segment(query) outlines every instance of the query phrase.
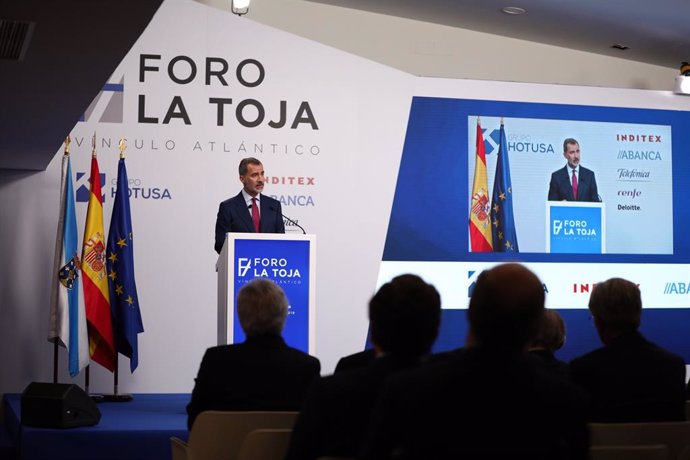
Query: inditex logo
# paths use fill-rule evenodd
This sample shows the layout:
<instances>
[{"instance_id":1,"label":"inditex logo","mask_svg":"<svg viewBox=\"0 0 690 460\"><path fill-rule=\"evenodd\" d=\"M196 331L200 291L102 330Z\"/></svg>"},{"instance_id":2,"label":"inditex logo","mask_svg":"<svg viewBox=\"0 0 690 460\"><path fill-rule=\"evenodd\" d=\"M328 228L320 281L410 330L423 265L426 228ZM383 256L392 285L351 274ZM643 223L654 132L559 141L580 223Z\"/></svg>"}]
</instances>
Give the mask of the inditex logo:
<instances>
[{"instance_id":1,"label":"inditex logo","mask_svg":"<svg viewBox=\"0 0 690 460\"><path fill-rule=\"evenodd\" d=\"M269 176L265 178L265 183L273 185L288 185L311 186L315 186L315 177L293 176Z\"/></svg>"},{"instance_id":2,"label":"inditex logo","mask_svg":"<svg viewBox=\"0 0 690 460\"><path fill-rule=\"evenodd\" d=\"M646 134L624 133L620 133L615 135L618 142L624 142L647 143L662 143L662 136L655 134Z\"/></svg>"},{"instance_id":3,"label":"inditex logo","mask_svg":"<svg viewBox=\"0 0 690 460\"><path fill-rule=\"evenodd\" d=\"M595 287L598 283L573 283L572 286L572 293L579 294L589 294ZM639 288L640 284L637 284L638 288Z\"/></svg>"}]
</instances>

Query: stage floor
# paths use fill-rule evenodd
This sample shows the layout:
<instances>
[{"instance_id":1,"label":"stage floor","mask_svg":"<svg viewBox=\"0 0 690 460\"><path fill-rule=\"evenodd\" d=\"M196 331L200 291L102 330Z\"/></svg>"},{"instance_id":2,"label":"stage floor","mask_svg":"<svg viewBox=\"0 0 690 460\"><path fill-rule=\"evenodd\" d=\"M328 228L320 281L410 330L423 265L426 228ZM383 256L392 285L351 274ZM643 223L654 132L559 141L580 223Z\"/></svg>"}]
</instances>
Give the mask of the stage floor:
<instances>
[{"instance_id":1,"label":"stage floor","mask_svg":"<svg viewBox=\"0 0 690 460\"><path fill-rule=\"evenodd\" d=\"M97 426L62 429L52 429L21 426L20 394L7 394L3 397L5 424L20 459L31 460L171 460L171 453L169 437L174 436L186 440L188 435L186 424L187 416L185 408L190 399L190 394L135 394L131 402L103 402L97 403L103 417Z\"/></svg>"}]
</instances>

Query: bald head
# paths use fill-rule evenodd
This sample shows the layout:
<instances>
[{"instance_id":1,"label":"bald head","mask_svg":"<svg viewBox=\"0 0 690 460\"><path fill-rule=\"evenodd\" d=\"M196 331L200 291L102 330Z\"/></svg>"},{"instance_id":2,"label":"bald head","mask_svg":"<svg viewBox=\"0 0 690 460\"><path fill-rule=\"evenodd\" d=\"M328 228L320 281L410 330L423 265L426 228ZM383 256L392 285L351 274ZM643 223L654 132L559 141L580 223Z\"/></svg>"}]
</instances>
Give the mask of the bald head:
<instances>
[{"instance_id":1,"label":"bald head","mask_svg":"<svg viewBox=\"0 0 690 460\"><path fill-rule=\"evenodd\" d=\"M508 263L483 271L478 278L469 304L468 319L471 330L478 345L483 347L519 351L523 351L534 332L537 323L543 313L545 297L542 283L534 273L518 263Z\"/></svg>"}]
</instances>

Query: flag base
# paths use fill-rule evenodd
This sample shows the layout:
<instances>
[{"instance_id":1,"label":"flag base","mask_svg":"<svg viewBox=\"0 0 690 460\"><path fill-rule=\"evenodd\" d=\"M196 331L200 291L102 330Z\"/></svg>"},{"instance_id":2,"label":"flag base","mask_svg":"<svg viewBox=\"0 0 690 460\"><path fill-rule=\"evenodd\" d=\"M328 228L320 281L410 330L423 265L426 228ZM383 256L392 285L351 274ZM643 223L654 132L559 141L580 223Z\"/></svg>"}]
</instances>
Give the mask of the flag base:
<instances>
[{"instance_id":1,"label":"flag base","mask_svg":"<svg viewBox=\"0 0 690 460\"><path fill-rule=\"evenodd\" d=\"M89 393L89 396L94 402L99 403L97 402L102 402L104 398L104 395L100 394Z\"/></svg>"},{"instance_id":2,"label":"flag base","mask_svg":"<svg viewBox=\"0 0 690 460\"><path fill-rule=\"evenodd\" d=\"M133 395L131 394L104 394L106 395L101 395L103 399L102 400L102 401L107 402L129 402L133 400Z\"/></svg>"}]
</instances>

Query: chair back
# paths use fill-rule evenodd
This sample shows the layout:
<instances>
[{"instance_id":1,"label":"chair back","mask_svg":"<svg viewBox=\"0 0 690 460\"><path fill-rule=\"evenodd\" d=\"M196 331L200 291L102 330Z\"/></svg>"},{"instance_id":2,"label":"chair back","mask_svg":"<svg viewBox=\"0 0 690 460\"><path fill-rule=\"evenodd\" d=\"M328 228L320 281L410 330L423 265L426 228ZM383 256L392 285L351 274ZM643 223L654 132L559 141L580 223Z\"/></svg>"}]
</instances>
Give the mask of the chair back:
<instances>
[{"instance_id":1,"label":"chair back","mask_svg":"<svg viewBox=\"0 0 690 460\"><path fill-rule=\"evenodd\" d=\"M283 429L260 429L252 431L245 437L240 449L237 460L283 460L287 452L292 432L288 427Z\"/></svg>"},{"instance_id":2,"label":"chair back","mask_svg":"<svg viewBox=\"0 0 690 460\"><path fill-rule=\"evenodd\" d=\"M669 457L668 447L665 445L637 445L633 446L590 446L590 460L670 460Z\"/></svg>"},{"instance_id":3,"label":"chair back","mask_svg":"<svg viewBox=\"0 0 690 460\"><path fill-rule=\"evenodd\" d=\"M668 449L668 459L676 460L690 443L690 421L681 421L679 422L657 422L635 423L590 423L590 446L628 446L651 445L666 445Z\"/></svg>"},{"instance_id":4,"label":"chair back","mask_svg":"<svg viewBox=\"0 0 690 460\"><path fill-rule=\"evenodd\" d=\"M175 438L171 438L174 459L199 460L237 460L242 444L249 433L257 429L273 428L292 429L298 413L294 411L204 411L197 416L190 432L188 441L186 444ZM184 450L180 447L184 443Z\"/></svg>"}]
</instances>

